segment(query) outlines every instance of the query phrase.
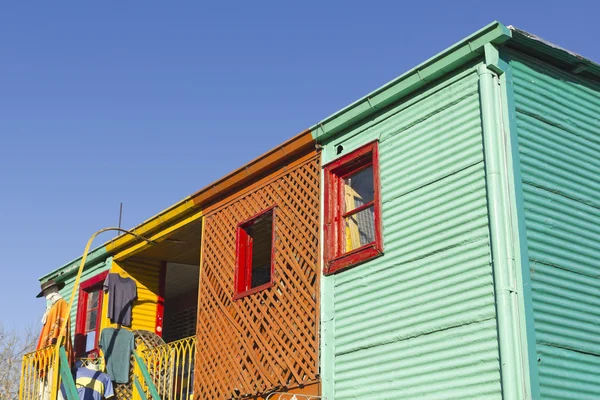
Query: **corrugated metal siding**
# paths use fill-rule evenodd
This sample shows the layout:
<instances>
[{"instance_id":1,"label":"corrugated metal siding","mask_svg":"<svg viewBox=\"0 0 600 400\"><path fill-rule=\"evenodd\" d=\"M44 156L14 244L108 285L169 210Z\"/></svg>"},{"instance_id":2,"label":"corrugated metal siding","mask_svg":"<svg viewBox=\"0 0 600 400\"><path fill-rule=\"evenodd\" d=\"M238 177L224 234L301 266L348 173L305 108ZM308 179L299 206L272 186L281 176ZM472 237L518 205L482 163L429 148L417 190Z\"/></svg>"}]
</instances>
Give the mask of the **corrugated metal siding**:
<instances>
[{"instance_id":1,"label":"corrugated metal siding","mask_svg":"<svg viewBox=\"0 0 600 400\"><path fill-rule=\"evenodd\" d=\"M111 264L111 259L109 259L85 268L82 274L80 282L84 282L89 279L109 269ZM75 281L76 276L74 275L65 280L65 287L60 292L61 296L69 303ZM70 311L71 325L71 335L73 336L75 333L76 317L78 305L78 300L79 290L77 290L75 294L73 305Z\"/></svg>"},{"instance_id":2,"label":"corrugated metal siding","mask_svg":"<svg viewBox=\"0 0 600 400\"><path fill-rule=\"evenodd\" d=\"M111 271L111 273L119 273L123 276L130 277L136 281L138 299L134 302L132 312L132 325L131 329L140 330L146 330L154 332L156 324L156 316L159 288L160 270L158 265L154 264L129 261L121 261L117 263L113 261ZM103 313L106 316L107 314L108 297L106 297ZM103 328L109 326L117 326L110 323L106 317L103 326Z\"/></svg>"},{"instance_id":3,"label":"corrugated metal siding","mask_svg":"<svg viewBox=\"0 0 600 400\"><path fill-rule=\"evenodd\" d=\"M379 123L356 135L348 135L347 141L337 139L331 147L340 144L348 151L375 138L380 138L380 165L385 256L324 279L334 279L333 297L323 293L323 301L333 301L335 342L334 375L336 400L363 398L394 399L464 399L471 398L500 399L501 394L483 154L477 75L472 69L450 83L442 84L400 106Z\"/></svg>"},{"instance_id":4,"label":"corrugated metal siding","mask_svg":"<svg viewBox=\"0 0 600 400\"><path fill-rule=\"evenodd\" d=\"M514 78L516 110L529 258L533 295L533 305L541 391L544 399L600 399L600 238L600 87L536 61L514 53L511 62Z\"/></svg>"}]
</instances>

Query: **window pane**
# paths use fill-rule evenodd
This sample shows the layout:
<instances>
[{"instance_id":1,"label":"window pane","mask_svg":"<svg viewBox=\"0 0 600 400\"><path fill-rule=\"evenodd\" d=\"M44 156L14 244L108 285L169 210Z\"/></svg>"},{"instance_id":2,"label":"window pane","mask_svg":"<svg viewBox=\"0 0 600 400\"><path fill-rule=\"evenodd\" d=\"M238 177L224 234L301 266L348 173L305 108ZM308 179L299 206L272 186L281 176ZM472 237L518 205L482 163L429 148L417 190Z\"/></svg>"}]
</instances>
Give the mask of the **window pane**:
<instances>
[{"instance_id":1,"label":"window pane","mask_svg":"<svg viewBox=\"0 0 600 400\"><path fill-rule=\"evenodd\" d=\"M372 206L352 215L344 218L345 234L345 240L344 247L345 253L375 241L374 207Z\"/></svg>"},{"instance_id":2,"label":"window pane","mask_svg":"<svg viewBox=\"0 0 600 400\"><path fill-rule=\"evenodd\" d=\"M98 303L99 297L100 292L99 291L89 292L88 297L87 310L93 309L98 307Z\"/></svg>"},{"instance_id":3,"label":"window pane","mask_svg":"<svg viewBox=\"0 0 600 400\"><path fill-rule=\"evenodd\" d=\"M345 210L348 212L360 206L368 203L374 200L373 170L372 165L344 179Z\"/></svg>"},{"instance_id":4,"label":"window pane","mask_svg":"<svg viewBox=\"0 0 600 400\"><path fill-rule=\"evenodd\" d=\"M97 321L97 310L93 310L89 312L88 312L86 316L86 331L94 330L96 329Z\"/></svg>"},{"instance_id":5,"label":"window pane","mask_svg":"<svg viewBox=\"0 0 600 400\"><path fill-rule=\"evenodd\" d=\"M95 344L96 332L94 331L90 332L88 332L86 336L86 340L85 351L88 352L95 349Z\"/></svg>"},{"instance_id":6,"label":"window pane","mask_svg":"<svg viewBox=\"0 0 600 400\"><path fill-rule=\"evenodd\" d=\"M272 230L273 218L272 212L264 216L259 218L251 227L249 234L252 238L252 259L251 288L265 284L271 281Z\"/></svg>"}]
</instances>

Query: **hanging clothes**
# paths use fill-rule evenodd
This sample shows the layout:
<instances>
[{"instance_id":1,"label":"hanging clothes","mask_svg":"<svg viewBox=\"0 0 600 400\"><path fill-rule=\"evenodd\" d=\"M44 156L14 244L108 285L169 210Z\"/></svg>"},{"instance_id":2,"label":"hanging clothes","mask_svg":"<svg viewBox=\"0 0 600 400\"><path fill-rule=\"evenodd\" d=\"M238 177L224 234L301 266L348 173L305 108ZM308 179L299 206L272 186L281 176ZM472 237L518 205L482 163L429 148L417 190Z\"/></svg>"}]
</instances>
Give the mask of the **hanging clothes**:
<instances>
[{"instance_id":1,"label":"hanging clothes","mask_svg":"<svg viewBox=\"0 0 600 400\"><path fill-rule=\"evenodd\" d=\"M65 336L64 344L69 363L72 363L73 357L72 344L70 330L70 322L68 306L67 302L61 297L54 296L54 297L50 302L50 308L47 309L43 317L43 326L37 343L36 350L38 350L48 346L54 345L60 336ZM61 333L60 331L66 320L66 326L65 331Z\"/></svg>"},{"instance_id":2,"label":"hanging clothes","mask_svg":"<svg viewBox=\"0 0 600 400\"><path fill-rule=\"evenodd\" d=\"M103 285L103 291L109 293L108 316L111 322L120 325L130 327L132 319L132 309L133 303L137 298L137 289L136 282L130 278L126 277L125 278L116 273L110 273L107 276Z\"/></svg>"},{"instance_id":3,"label":"hanging clothes","mask_svg":"<svg viewBox=\"0 0 600 400\"><path fill-rule=\"evenodd\" d=\"M80 400L98 400L109 399L115 395L113 385L110 376L103 372L84 367L79 367L75 373L75 383Z\"/></svg>"},{"instance_id":4,"label":"hanging clothes","mask_svg":"<svg viewBox=\"0 0 600 400\"><path fill-rule=\"evenodd\" d=\"M70 331L70 321L67 302L56 292L48 296L48 306L43 316L42 321L43 326L36 346L36 351L55 344L60 336L65 336L64 344L66 352L70 365L73 359L72 345ZM38 367L38 372L41 378L39 389L39 395L41 400L49 400L51 396L51 384L54 371L54 366L44 360ZM62 327L66 320L66 326L65 331L61 332ZM62 394L59 390L58 396L59 400L62 400Z\"/></svg>"},{"instance_id":5,"label":"hanging clothes","mask_svg":"<svg viewBox=\"0 0 600 400\"><path fill-rule=\"evenodd\" d=\"M67 354L70 354L70 326L68 304L62 297L54 298L54 301L44 314L42 322L43 324L42 330L38 339L36 350L55 344L60 334L60 330L65 322L66 320L66 331L61 333L66 336L66 346Z\"/></svg>"},{"instance_id":6,"label":"hanging clothes","mask_svg":"<svg viewBox=\"0 0 600 400\"><path fill-rule=\"evenodd\" d=\"M109 376L117 383L129 383L129 378L131 353L133 352L135 344L134 334L130 331L126 329L104 328L101 333L99 344L104 356L106 366L106 370Z\"/></svg>"}]
</instances>

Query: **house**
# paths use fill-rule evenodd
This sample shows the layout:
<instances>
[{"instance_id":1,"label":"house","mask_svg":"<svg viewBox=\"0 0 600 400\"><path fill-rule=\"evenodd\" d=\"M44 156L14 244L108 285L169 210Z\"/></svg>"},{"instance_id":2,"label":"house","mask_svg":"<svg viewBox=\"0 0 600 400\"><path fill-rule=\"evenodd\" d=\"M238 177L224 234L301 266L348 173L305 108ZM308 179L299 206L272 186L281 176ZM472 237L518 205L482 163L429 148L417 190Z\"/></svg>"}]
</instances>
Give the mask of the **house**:
<instances>
[{"instance_id":1,"label":"house","mask_svg":"<svg viewBox=\"0 0 600 400\"><path fill-rule=\"evenodd\" d=\"M600 65L515 28L494 22L264 155L132 229L147 241L125 234L90 252L72 311L77 352L84 357L95 353L101 330L111 326L101 283L108 272L135 280L139 297L133 305L131 330L136 332L139 360L132 363L135 383L119 387L120 398L142 398L147 390L164 399L296 398L351 399L503 399L600 398L600 211ZM74 288L77 260L42 278L65 281L64 297Z\"/></svg>"},{"instance_id":2,"label":"house","mask_svg":"<svg viewBox=\"0 0 600 400\"><path fill-rule=\"evenodd\" d=\"M600 65L517 29L493 23L315 126L312 135L323 148L324 274L322 281L321 373L325 398L338 400L362 398L401 399L501 399L600 398L600 240Z\"/></svg>"}]
</instances>

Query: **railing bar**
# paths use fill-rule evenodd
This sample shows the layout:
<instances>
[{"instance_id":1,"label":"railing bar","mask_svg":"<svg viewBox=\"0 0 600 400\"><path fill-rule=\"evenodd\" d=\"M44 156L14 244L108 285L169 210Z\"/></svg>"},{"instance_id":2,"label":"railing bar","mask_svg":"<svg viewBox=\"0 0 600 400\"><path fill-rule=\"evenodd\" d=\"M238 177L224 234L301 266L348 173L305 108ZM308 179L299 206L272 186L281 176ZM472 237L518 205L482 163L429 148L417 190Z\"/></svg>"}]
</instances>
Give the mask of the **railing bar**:
<instances>
[{"instance_id":1,"label":"railing bar","mask_svg":"<svg viewBox=\"0 0 600 400\"><path fill-rule=\"evenodd\" d=\"M176 347L172 351L173 363L172 378L173 384L172 382L173 389L172 387L172 392L176 393L176 385L179 381L178 377L180 369L180 361L178 357L178 352Z\"/></svg>"},{"instance_id":2,"label":"railing bar","mask_svg":"<svg viewBox=\"0 0 600 400\"><path fill-rule=\"evenodd\" d=\"M27 365L25 362L25 357L23 357L21 368L21 373L19 391L19 399L22 400L23 400L23 394L25 377L26 365Z\"/></svg>"},{"instance_id":3,"label":"railing bar","mask_svg":"<svg viewBox=\"0 0 600 400\"><path fill-rule=\"evenodd\" d=\"M20 400L29 400L29 398L28 394L31 390L31 384L30 379L32 374L31 373L31 367L30 360L28 360L28 361L25 368L25 374L23 378L24 383L23 381L22 396L24 397L20 397ZM22 362L25 364L25 361ZM21 393L21 388L20 391Z\"/></svg>"},{"instance_id":4,"label":"railing bar","mask_svg":"<svg viewBox=\"0 0 600 400\"><path fill-rule=\"evenodd\" d=\"M139 355L134 351L133 353L135 358L138 365L150 392L154 400L160 400L160 397L154 384L151 380L151 378L145 364Z\"/></svg>"},{"instance_id":5,"label":"railing bar","mask_svg":"<svg viewBox=\"0 0 600 400\"><path fill-rule=\"evenodd\" d=\"M35 379L34 372L38 369L35 369L36 361L37 361L35 357L32 357L31 364L29 369L29 373L27 385L27 395L26 400L30 400L31 398L31 394L34 390L35 384Z\"/></svg>"},{"instance_id":6,"label":"railing bar","mask_svg":"<svg viewBox=\"0 0 600 400\"><path fill-rule=\"evenodd\" d=\"M191 392L192 392L193 388L193 377L191 372L192 370L192 365L194 361L192 359L192 349L188 347L187 362L187 378L186 393L188 397ZM192 388L190 388L190 385L192 385Z\"/></svg>"},{"instance_id":7,"label":"railing bar","mask_svg":"<svg viewBox=\"0 0 600 400\"><path fill-rule=\"evenodd\" d=\"M34 356L32 365L33 364L30 369L30 373L29 382L28 386L29 392L28 400L32 400L33 393L36 389L36 379L35 372L39 370L36 366L37 362L36 358Z\"/></svg>"},{"instance_id":8,"label":"railing bar","mask_svg":"<svg viewBox=\"0 0 600 400\"><path fill-rule=\"evenodd\" d=\"M172 361L170 358L171 350L168 345L161 349L162 354L161 358L162 362L162 369L164 373L162 377L163 381L163 390L166 397L172 397L170 391L172 383L172 378L170 368Z\"/></svg>"},{"instance_id":9,"label":"railing bar","mask_svg":"<svg viewBox=\"0 0 600 400\"><path fill-rule=\"evenodd\" d=\"M71 374L68 361L64 347L60 346L60 362L59 364L61 379L63 382L67 392L67 396L69 400L78 400L79 396L75 386L75 383Z\"/></svg>"},{"instance_id":10,"label":"railing bar","mask_svg":"<svg viewBox=\"0 0 600 400\"><path fill-rule=\"evenodd\" d=\"M185 349L185 343L183 342L178 345L175 350L176 364L177 366L175 370L176 381L178 386L174 388L173 393L174 391L174 397L177 399L176 393L179 392L179 398L182 398L183 394L184 380L184 374L185 366L183 356Z\"/></svg>"},{"instance_id":11,"label":"railing bar","mask_svg":"<svg viewBox=\"0 0 600 400\"><path fill-rule=\"evenodd\" d=\"M134 376L134 384L137 390L139 395L142 400L148 400L146 395L139 381L137 376Z\"/></svg>"}]
</instances>

